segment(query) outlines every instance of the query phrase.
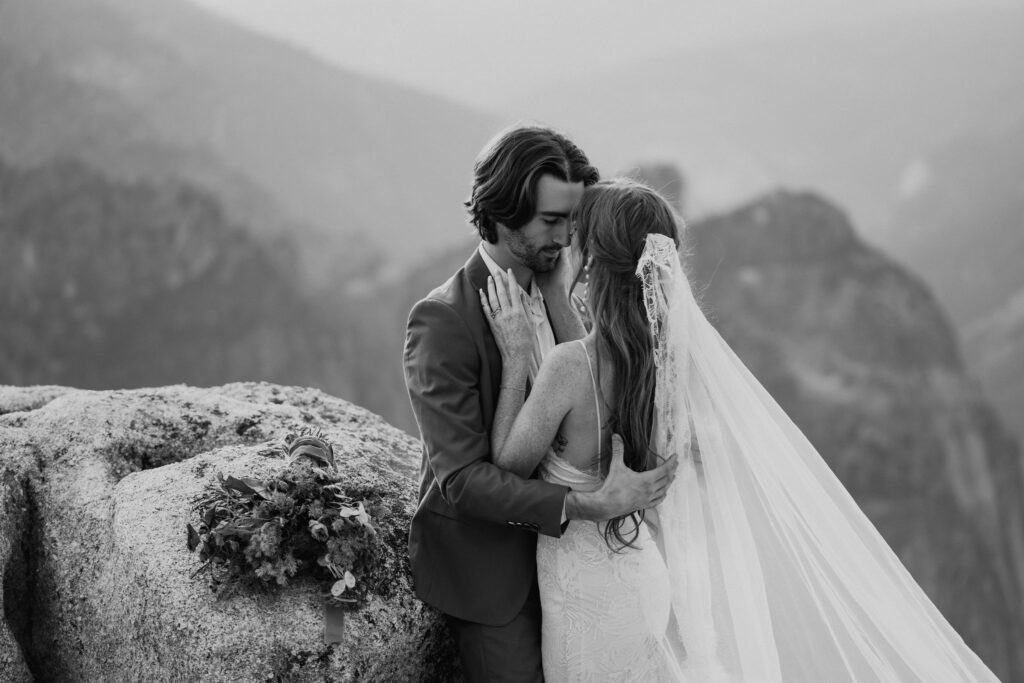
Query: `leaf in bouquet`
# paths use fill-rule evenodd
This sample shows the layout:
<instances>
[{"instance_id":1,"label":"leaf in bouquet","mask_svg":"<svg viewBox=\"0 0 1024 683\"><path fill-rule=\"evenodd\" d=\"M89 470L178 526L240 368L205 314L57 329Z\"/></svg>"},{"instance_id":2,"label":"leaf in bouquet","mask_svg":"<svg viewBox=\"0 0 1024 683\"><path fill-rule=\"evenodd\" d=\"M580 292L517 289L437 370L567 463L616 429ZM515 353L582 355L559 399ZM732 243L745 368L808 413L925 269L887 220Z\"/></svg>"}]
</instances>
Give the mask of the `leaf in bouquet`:
<instances>
[{"instance_id":1,"label":"leaf in bouquet","mask_svg":"<svg viewBox=\"0 0 1024 683\"><path fill-rule=\"evenodd\" d=\"M272 495L273 491L269 490L267 484L260 480L252 478L242 478L240 479L251 487L255 492L259 496L267 500Z\"/></svg>"},{"instance_id":2,"label":"leaf in bouquet","mask_svg":"<svg viewBox=\"0 0 1024 683\"><path fill-rule=\"evenodd\" d=\"M343 580L345 584L348 588L354 587L356 583L356 579L354 575L350 571L346 570L344 574Z\"/></svg>"},{"instance_id":3,"label":"leaf in bouquet","mask_svg":"<svg viewBox=\"0 0 1024 683\"><path fill-rule=\"evenodd\" d=\"M235 525L223 524L215 530L220 535L226 537L238 537L243 539L247 539L254 533L253 529Z\"/></svg>"},{"instance_id":4,"label":"leaf in bouquet","mask_svg":"<svg viewBox=\"0 0 1024 683\"><path fill-rule=\"evenodd\" d=\"M247 477L238 478L229 476L222 481L222 486L226 489L232 489L248 495L255 495L264 498L268 497L264 484L260 481L256 479Z\"/></svg>"},{"instance_id":5,"label":"leaf in bouquet","mask_svg":"<svg viewBox=\"0 0 1024 683\"><path fill-rule=\"evenodd\" d=\"M190 552L194 551L200 543L200 536L194 527L189 523L187 526L187 545Z\"/></svg>"},{"instance_id":6,"label":"leaf in bouquet","mask_svg":"<svg viewBox=\"0 0 1024 683\"><path fill-rule=\"evenodd\" d=\"M372 533L374 531L371 522L370 517L365 508L361 500L356 507L344 506L339 514L344 518L352 518Z\"/></svg>"},{"instance_id":7,"label":"leaf in bouquet","mask_svg":"<svg viewBox=\"0 0 1024 683\"><path fill-rule=\"evenodd\" d=\"M200 560L202 564L192 573L191 578L194 578L203 571L211 568L211 563L208 558L206 558L201 555Z\"/></svg>"},{"instance_id":8,"label":"leaf in bouquet","mask_svg":"<svg viewBox=\"0 0 1024 683\"><path fill-rule=\"evenodd\" d=\"M365 511L362 506L361 501L357 507L343 505L339 514L341 517L346 518L356 516L365 515Z\"/></svg>"},{"instance_id":9,"label":"leaf in bouquet","mask_svg":"<svg viewBox=\"0 0 1024 683\"><path fill-rule=\"evenodd\" d=\"M345 578L337 580L332 584L330 592L332 596L336 597L340 597L346 590L348 586Z\"/></svg>"}]
</instances>

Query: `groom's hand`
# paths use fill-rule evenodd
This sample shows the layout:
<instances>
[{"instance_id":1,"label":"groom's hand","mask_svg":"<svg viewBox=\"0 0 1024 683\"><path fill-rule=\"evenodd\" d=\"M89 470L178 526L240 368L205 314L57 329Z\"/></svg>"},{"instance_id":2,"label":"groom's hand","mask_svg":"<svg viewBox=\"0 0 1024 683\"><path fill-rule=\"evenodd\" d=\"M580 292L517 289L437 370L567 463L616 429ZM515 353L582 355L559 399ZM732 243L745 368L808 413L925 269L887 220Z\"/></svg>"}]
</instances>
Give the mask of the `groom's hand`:
<instances>
[{"instance_id":1,"label":"groom's hand","mask_svg":"<svg viewBox=\"0 0 1024 683\"><path fill-rule=\"evenodd\" d=\"M601 521L628 514L637 510L654 507L663 500L674 477L678 461L677 456L673 455L655 469L640 473L631 470L624 464L624 448L620 435L614 434L612 438L612 455L608 474L601 488L593 492L570 492L566 499L566 515L568 519L580 519Z\"/></svg>"}]
</instances>

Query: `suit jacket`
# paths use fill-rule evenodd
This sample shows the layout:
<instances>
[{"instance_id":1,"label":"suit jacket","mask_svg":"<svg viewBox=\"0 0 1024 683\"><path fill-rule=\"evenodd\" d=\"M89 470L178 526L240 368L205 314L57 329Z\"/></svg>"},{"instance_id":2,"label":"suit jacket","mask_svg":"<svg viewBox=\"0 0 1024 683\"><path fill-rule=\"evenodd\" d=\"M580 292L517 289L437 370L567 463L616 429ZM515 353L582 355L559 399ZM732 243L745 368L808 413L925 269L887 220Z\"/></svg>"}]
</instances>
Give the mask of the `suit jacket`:
<instances>
[{"instance_id":1,"label":"suit jacket","mask_svg":"<svg viewBox=\"0 0 1024 683\"><path fill-rule=\"evenodd\" d=\"M558 537L562 533L561 516L567 488L534 479L525 479L494 466L489 439L502 378L501 356L480 305L479 290L485 288L489 272L480 254L476 251L463 268L413 307L408 321L404 360L406 383L422 439L423 451L418 505L410 528L409 549L415 590L420 599L453 616L473 622L496 626L510 622L521 610L536 574L536 532Z\"/></svg>"}]
</instances>

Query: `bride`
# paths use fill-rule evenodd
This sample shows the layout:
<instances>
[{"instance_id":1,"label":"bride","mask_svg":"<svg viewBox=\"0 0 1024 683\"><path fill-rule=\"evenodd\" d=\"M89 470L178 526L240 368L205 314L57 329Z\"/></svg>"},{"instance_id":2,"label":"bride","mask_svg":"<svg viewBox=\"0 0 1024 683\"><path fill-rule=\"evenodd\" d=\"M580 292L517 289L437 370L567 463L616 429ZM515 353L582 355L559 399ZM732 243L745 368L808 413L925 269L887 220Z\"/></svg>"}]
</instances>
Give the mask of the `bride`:
<instances>
[{"instance_id":1,"label":"bride","mask_svg":"<svg viewBox=\"0 0 1024 683\"><path fill-rule=\"evenodd\" d=\"M544 362L526 399L533 334L519 296L510 296L507 276L492 280L481 302L503 356L502 387L491 438L497 465L526 476L537 470L542 478L582 491L597 489L610 468L652 469L668 453L682 456L676 479L661 505L602 523L572 522L561 539L539 537L537 559L543 616L542 649L545 678L552 681L826 682L897 681L943 682L997 680L939 613L803 435L709 324L696 302L677 255L679 221L665 200L650 188L620 178L588 188L574 216L579 231L573 254L587 278L587 300L594 324L585 339L557 346Z\"/></svg>"}]
</instances>

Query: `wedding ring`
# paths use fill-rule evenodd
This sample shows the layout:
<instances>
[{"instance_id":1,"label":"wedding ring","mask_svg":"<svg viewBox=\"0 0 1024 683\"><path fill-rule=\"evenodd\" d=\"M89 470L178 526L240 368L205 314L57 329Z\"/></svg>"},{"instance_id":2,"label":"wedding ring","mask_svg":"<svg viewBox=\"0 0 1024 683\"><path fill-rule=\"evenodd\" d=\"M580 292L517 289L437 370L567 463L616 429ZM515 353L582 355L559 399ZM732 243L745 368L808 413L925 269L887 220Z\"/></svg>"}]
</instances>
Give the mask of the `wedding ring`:
<instances>
[{"instance_id":1,"label":"wedding ring","mask_svg":"<svg viewBox=\"0 0 1024 683\"><path fill-rule=\"evenodd\" d=\"M493 320L496 316L500 311L500 307L494 309L490 312L490 316Z\"/></svg>"}]
</instances>

